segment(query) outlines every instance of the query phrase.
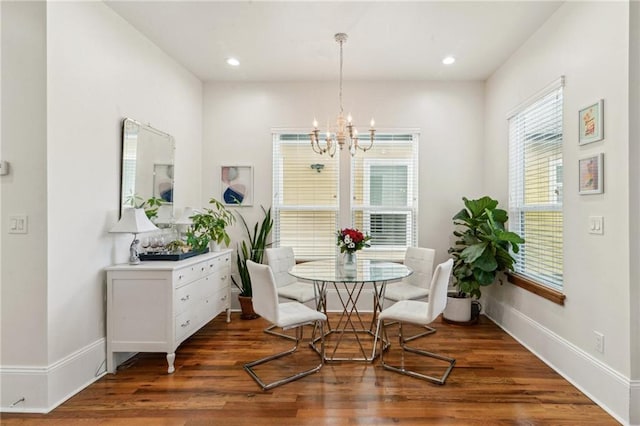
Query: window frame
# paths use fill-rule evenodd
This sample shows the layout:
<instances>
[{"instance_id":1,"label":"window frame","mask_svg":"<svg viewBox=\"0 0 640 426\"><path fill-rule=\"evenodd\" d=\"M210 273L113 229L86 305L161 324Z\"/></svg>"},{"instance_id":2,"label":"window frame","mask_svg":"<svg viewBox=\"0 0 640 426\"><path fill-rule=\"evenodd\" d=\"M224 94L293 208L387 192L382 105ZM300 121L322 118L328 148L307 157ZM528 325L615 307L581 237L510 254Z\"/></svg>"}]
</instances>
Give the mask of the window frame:
<instances>
[{"instance_id":1,"label":"window frame","mask_svg":"<svg viewBox=\"0 0 640 426\"><path fill-rule=\"evenodd\" d=\"M564 221L563 197L564 193L564 160L563 156L564 138L564 77L561 77L507 115L509 155L509 229L524 237L525 243L517 257L526 257L527 236L524 229L528 221L530 226L533 220L526 221L525 214L533 212L560 212L560 220ZM541 119L539 114L548 112L542 109L529 109L553 94L557 95L551 108L541 103L540 108L548 108L551 112L559 110L559 115L552 115L550 127L559 126L559 133L552 134L544 143L552 143L557 139L560 144L559 151L544 147L550 151L546 160L547 174L546 180L548 187L546 191L547 201L527 201L527 178L526 169L534 166L522 157L527 151L526 143L532 141L521 135L523 123L534 128L528 121L540 126L546 122L547 118ZM537 273L534 266L531 270L519 269L517 263L515 272L508 273L508 281L514 284L559 304L564 304L565 297L562 291L564 284L564 259L562 259L559 275L550 273L555 266L541 268L541 273ZM560 246L564 252L564 229L560 228ZM533 245L532 253L544 250L545 245ZM538 236L542 239L547 238L543 231L534 231L533 236ZM534 263L544 258L532 254L529 260ZM562 180L558 181L558 165L563 167L561 176ZM557 226L547 221L542 223L550 228ZM554 243L551 237L544 241Z\"/></svg>"}]
</instances>

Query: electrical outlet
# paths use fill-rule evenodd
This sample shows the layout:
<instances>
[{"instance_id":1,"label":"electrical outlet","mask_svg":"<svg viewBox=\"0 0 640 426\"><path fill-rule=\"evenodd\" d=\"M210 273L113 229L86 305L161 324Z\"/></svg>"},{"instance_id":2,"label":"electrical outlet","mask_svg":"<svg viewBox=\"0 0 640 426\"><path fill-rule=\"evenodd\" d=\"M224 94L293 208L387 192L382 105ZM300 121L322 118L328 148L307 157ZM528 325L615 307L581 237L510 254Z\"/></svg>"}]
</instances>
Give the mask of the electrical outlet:
<instances>
[{"instance_id":1,"label":"electrical outlet","mask_svg":"<svg viewBox=\"0 0 640 426\"><path fill-rule=\"evenodd\" d=\"M597 352L604 353L604 344L605 344L604 340L604 336L601 332L593 331L595 336L595 349Z\"/></svg>"}]
</instances>

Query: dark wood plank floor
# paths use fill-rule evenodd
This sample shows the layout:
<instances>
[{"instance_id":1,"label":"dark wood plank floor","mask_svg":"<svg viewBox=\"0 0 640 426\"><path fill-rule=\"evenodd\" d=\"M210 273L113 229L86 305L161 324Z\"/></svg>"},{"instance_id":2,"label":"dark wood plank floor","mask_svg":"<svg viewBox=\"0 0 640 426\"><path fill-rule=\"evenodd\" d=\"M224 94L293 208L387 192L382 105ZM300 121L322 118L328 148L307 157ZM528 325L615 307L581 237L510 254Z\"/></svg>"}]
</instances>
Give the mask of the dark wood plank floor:
<instances>
[{"instance_id":1,"label":"dark wood plank floor","mask_svg":"<svg viewBox=\"0 0 640 426\"><path fill-rule=\"evenodd\" d=\"M140 354L122 366L115 375L107 375L81 392L47 415L23 414L2 414L2 424L93 425L372 425L386 424L509 425L614 425L618 422L486 318L482 317L480 323L471 327L460 327L436 321L437 333L420 340L415 344L457 358L457 364L444 387L383 370L379 364L347 363L326 364L320 372L264 393L243 370L242 365L287 345L287 341L263 333L264 320L243 321L234 313L229 325L221 315L184 343L177 352L175 374L166 375L166 362L163 354ZM305 344L294 359L282 363L273 370L309 365L317 360ZM269 376L273 369L265 368L260 371Z\"/></svg>"}]
</instances>

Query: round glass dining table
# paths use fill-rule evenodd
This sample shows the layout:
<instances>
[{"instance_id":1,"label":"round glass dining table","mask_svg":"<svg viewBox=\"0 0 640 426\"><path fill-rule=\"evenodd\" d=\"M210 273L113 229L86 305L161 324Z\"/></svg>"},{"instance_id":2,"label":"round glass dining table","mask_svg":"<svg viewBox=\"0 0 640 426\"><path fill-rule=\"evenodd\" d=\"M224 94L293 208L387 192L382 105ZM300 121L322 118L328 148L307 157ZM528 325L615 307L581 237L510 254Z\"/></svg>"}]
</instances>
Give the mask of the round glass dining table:
<instances>
[{"instance_id":1,"label":"round glass dining table","mask_svg":"<svg viewBox=\"0 0 640 426\"><path fill-rule=\"evenodd\" d=\"M315 285L317 308L326 310L328 296L336 297L343 309L336 325L328 324L328 330L325 334L325 361L373 361L377 355L376 350L377 342L375 332L378 314L383 308L385 287L387 282L401 279L410 275L413 271L408 267L398 263L382 261L358 259L355 270L345 269L340 259L322 260L300 263L291 268L289 273L298 279L312 281ZM357 305L362 295L372 292L372 318L369 324L365 324ZM316 343L321 339L315 335L312 341L312 348L320 353ZM372 291L362 291L369 287ZM330 286L334 291L328 292ZM384 341L385 348L389 343ZM355 341L355 345L350 343Z\"/></svg>"}]
</instances>

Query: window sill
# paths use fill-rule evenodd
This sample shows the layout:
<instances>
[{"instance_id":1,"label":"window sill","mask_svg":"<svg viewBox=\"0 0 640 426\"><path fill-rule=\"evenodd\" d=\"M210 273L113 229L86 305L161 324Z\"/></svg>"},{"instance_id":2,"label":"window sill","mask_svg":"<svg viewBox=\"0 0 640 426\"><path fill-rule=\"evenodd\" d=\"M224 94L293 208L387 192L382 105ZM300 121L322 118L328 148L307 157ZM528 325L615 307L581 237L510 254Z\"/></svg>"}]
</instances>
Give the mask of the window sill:
<instances>
[{"instance_id":1,"label":"window sill","mask_svg":"<svg viewBox=\"0 0 640 426\"><path fill-rule=\"evenodd\" d=\"M537 282L514 273L507 273L508 281L513 284L559 305L564 305L564 301L566 297L563 293L540 284Z\"/></svg>"}]
</instances>

